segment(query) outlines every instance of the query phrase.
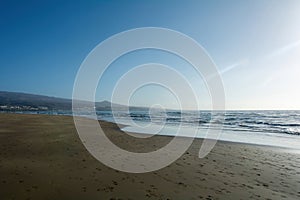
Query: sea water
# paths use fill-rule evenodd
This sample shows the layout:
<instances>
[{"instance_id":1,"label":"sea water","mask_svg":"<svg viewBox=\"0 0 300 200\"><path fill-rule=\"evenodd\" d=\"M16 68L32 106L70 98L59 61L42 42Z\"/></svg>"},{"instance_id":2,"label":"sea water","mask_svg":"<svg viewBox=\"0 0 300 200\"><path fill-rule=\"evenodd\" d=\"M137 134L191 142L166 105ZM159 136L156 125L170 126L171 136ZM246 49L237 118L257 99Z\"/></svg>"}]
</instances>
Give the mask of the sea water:
<instances>
[{"instance_id":1,"label":"sea water","mask_svg":"<svg viewBox=\"0 0 300 200\"><path fill-rule=\"evenodd\" d=\"M112 113L111 111L97 111L98 119L128 125L121 130L128 132L174 136L178 136L217 139L225 141L283 147L296 149L300 149L300 111L228 111L224 112L210 111L161 111L151 112L144 110L137 110L133 111L116 111Z\"/></svg>"}]
</instances>

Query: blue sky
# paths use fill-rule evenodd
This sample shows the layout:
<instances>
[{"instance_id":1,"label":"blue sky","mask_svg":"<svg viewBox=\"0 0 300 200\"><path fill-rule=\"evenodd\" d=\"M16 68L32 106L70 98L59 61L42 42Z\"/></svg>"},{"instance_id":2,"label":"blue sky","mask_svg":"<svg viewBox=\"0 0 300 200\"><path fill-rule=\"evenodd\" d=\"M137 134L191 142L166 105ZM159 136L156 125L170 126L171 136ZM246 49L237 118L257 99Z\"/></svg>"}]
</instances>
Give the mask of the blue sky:
<instances>
[{"instance_id":1,"label":"blue sky","mask_svg":"<svg viewBox=\"0 0 300 200\"><path fill-rule=\"evenodd\" d=\"M226 103L228 109L300 109L300 96L298 88L300 84L300 2L296 0L292 1L274 1L268 0L242 1L141 1L50 1L0 1L0 23L1 35L0 39L1 79L0 90L24 92L70 98L76 74L82 62L91 50L98 44L112 35L133 28L152 26L170 28L181 32L193 38L205 48L215 62L222 75L227 99ZM122 73L119 66L128 66L121 69L130 69L135 64L154 61L174 65L190 78L201 98L204 110L208 105L208 95L201 80L196 78L184 63L168 55L159 55L159 52L145 51L128 57L113 64L100 84L97 93L97 100L109 99L111 89L115 82ZM149 105L158 101L169 102L171 97L160 98L165 95L159 88L148 86L135 95L136 99L131 103Z\"/></svg>"}]
</instances>

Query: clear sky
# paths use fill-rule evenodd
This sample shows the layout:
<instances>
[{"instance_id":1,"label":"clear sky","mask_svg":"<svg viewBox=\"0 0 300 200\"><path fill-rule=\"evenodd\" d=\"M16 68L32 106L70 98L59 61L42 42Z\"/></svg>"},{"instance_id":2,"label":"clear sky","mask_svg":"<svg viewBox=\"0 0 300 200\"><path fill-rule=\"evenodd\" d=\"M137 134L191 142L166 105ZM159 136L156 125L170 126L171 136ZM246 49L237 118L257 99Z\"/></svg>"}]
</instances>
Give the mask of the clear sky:
<instances>
[{"instance_id":1,"label":"clear sky","mask_svg":"<svg viewBox=\"0 0 300 200\"><path fill-rule=\"evenodd\" d=\"M112 35L129 29L148 26L164 27L179 31L192 37L206 49L215 62L222 75L225 89L227 109L300 109L300 1L282 0L204 1L52 1L0 1L0 28L1 32L0 43L0 81L0 90L32 93L60 97L71 98L74 80L81 63L90 51L99 43ZM193 71L188 69L187 65L173 56L156 51L142 51L120 59L112 65L99 85L97 93L97 100L109 99L115 81L125 72L136 65L146 62L154 62L165 63L178 69L190 79L202 102L202 108L206 109L209 104L204 84L193 75ZM170 105L170 95L155 86L151 86L140 89L133 97L132 104L143 105L149 105L159 100L162 104ZM185 108L193 108L187 104Z\"/></svg>"}]
</instances>

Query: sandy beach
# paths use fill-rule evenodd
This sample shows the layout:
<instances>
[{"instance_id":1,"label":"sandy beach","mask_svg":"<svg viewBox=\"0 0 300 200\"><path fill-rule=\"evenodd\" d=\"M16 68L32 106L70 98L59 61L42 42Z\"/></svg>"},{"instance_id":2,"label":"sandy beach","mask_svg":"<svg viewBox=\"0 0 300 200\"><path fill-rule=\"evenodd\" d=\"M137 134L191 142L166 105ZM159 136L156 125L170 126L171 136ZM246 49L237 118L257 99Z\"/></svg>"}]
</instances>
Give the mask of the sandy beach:
<instances>
[{"instance_id":1,"label":"sandy beach","mask_svg":"<svg viewBox=\"0 0 300 200\"><path fill-rule=\"evenodd\" d=\"M179 159L167 167L157 171L143 174L133 174L121 172L107 167L92 157L87 151L81 142L77 134L72 117L68 116L60 116L13 114L0 114L0 199L127 199L300 199L300 154L284 149L219 141L211 153L203 159L198 159L198 153L202 140L196 138L188 151ZM147 139L134 138L124 134L115 124L101 121L100 123L110 139L116 144L125 149L140 152L150 152L166 144L173 138L164 136L157 136Z\"/></svg>"}]
</instances>

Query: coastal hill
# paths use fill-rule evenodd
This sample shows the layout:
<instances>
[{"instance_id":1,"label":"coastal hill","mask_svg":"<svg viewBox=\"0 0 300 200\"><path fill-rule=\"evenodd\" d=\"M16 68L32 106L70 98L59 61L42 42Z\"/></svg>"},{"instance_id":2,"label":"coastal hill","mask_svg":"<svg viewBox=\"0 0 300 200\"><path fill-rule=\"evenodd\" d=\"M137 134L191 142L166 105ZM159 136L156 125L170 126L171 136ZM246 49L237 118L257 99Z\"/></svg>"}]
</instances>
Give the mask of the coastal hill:
<instances>
[{"instance_id":1,"label":"coastal hill","mask_svg":"<svg viewBox=\"0 0 300 200\"><path fill-rule=\"evenodd\" d=\"M32 94L15 92L0 91L0 111L21 111L30 110L34 111L43 110L72 110L72 100L70 99L60 98L41 95ZM127 106L118 104L115 104L108 101L95 102L96 110L111 110L111 106L118 109L123 110L127 109ZM130 107L130 109L144 109L139 107Z\"/></svg>"}]
</instances>

